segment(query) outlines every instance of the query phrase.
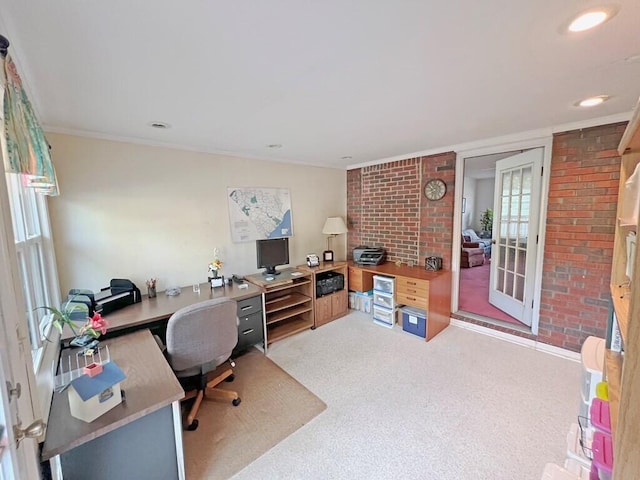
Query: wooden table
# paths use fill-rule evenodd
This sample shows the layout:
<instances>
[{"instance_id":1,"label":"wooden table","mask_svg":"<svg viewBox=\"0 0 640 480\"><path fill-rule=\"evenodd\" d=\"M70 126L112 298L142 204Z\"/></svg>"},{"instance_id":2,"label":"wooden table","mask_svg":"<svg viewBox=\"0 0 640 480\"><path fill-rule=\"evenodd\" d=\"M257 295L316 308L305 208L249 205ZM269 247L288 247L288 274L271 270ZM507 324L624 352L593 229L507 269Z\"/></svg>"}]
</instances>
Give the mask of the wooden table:
<instances>
[{"instance_id":1,"label":"wooden table","mask_svg":"<svg viewBox=\"0 0 640 480\"><path fill-rule=\"evenodd\" d=\"M45 441L42 450L42 461L58 457L64 475L70 478L169 478L184 479L181 420L179 400L184 397L184 392L149 330L144 329L106 341L112 359L124 371L126 378L120 385L125 394L125 401L92 422L87 423L71 416L67 391L54 393Z\"/></svg>"}]
</instances>

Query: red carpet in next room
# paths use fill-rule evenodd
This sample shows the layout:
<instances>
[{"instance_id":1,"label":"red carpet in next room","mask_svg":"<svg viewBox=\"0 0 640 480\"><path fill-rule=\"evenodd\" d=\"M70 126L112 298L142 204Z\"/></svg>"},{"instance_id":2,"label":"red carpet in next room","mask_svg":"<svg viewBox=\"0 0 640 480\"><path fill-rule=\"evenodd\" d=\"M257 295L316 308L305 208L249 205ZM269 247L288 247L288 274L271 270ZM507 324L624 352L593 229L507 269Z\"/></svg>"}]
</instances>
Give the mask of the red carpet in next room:
<instances>
[{"instance_id":1,"label":"red carpet in next room","mask_svg":"<svg viewBox=\"0 0 640 480\"><path fill-rule=\"evenodd\" d=\"M459 309L472 313L495 319L504 321L522 326L523 324L506 313L490 304L488 300L489 296L490 262L486 262L485 265L468 268L460 268L460 281Z\"/></svg>"}]
</instances>

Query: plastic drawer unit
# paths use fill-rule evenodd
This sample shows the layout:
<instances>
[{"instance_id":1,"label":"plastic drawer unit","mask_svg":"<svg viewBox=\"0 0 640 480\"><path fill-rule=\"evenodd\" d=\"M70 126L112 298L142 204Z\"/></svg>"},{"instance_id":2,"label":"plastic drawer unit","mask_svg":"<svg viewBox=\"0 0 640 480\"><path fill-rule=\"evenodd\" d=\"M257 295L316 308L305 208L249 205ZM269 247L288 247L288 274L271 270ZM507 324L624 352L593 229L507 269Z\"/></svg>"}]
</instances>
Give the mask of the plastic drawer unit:
<instances>
[{"instance_id":1,"label":"plastic drawer unit","mask_svg":"<svg viewBox=\"0 0 640 480\"><path fill-rule=\"evenodd\" d=\"M589 405L596 396L596 388L598 383L602 381L603 375L604 362L605 340L594 336L589 336L582 345L581 350L582 380L582 387L581 391L582 397L582 402Z\"/></svg>"},{"instance_id":2,"label":"plastic drawer unit","mask_svg":"<svg viewBox=\"0 0 640 480\"><path fill-rule=\"evenodd\" d=\"M373 309L373 318L374 322L380 325L384 326L388 328L392 328L394 319L394 310L379 306L374 304Z\"/></svg>"},{"instance_id":3,"label":"plastic drawer unit","mask_svg":"<svg viewBox=\"0 0 640 480\"><path fill-rule=\"evenodd\" d=\"M393 294L384 293L376 290L374 290L373 297L373 301L374 305L375 305L391 309L395 308L394 307L394 299Z\"/></svg>"},{"instance_id":4,"label":"plastic drawer unit","mask_svg":"<svg viewBox=\"0 0 640 480\"><path fill-rule=\"evenodd\" d=\"M373 275L373 286L374 291L390 294L394 293L394 277L389 277L378 275Z\"/></svg>"}]
</instances>

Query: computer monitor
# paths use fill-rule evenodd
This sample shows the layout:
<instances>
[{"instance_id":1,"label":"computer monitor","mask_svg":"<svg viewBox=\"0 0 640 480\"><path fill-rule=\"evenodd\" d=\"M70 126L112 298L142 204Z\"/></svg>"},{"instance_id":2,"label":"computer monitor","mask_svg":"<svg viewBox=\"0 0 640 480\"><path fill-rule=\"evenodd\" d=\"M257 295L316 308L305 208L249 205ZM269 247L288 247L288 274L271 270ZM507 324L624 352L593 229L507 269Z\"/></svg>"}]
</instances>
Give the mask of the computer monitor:
<instances>
[{"instance_id":1,"label":"computer monitor","mask_svg":"<svg viewBox=\"0 0 640 480\"><path fill-rule=\"evenodd\" d=\"M288 237L283 238L267 239L256 240L257 264L257 268L265 268L263 275L277 275L281 272L276 271L276 266L285 265L289 263L289 254Z\"/></svg>"}]
</instances>

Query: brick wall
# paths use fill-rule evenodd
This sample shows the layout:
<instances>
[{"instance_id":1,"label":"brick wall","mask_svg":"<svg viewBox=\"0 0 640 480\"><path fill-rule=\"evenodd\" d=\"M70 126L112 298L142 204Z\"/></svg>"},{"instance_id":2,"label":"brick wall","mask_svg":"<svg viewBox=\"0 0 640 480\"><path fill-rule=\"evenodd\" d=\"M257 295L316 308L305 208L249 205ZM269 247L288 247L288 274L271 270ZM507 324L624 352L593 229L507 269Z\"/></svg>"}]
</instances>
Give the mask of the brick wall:
<instances>
[{"instance_id":1,"label":"brick wall","mask_svg":"<svg viewBox=\"0 0 640 480\"><path fill-rule=\"evenodd\" d=\"M404 263L424 264L425 255L439 255L450 265L455 159L455 153L451 153L403 160L347 171L347 215L349 228L348 241L349 251L357 245L380 246L386 248L388 261L400 260ZM447 194L442 201L430 202L421 194L426 180L436 177L447 181Z\"/></svg>"},{"instance_id":2,"label":"brick wall","mask_svg":"<svg viewBox=\"0 0 640 480\"><path fill-rule=\"evenodd\" d=\"M611 268L619 180L620 158L616 150L627 123L622 123L562 133L554 136L550 177L539 329L537 340L572 350L578 351L585 338L590 335L604 337L608 312L610 272Z\"/></svg>"},{"instance_id":3,"label":"brick wall","mask_svg":"<svg viewBox=\"0 0 640 480\"><path fill-rule=\"evenodd\" d=\"M454 202L456 153L450 152L441 154L421 158L422 166L422 189L429 179L438 178L444 180L447 185L447 192L444 198L438 201L430 201L422 194L422 206L420 214L420 239L419 248L420 263L424 265L424 257L434 255L443 257L443 269L451 270L451 263Z\"/></svg>"},{"instance_id":4,"label":"brick wall","mask_svg":"<svg viewBox=\"0 0 640 480\"><path fill-rule=\"evenodd\" d=\"M454 317L578 352L584 339L590 335L604 336L608 311L609 284L619 177L620 159L616 150L626 124L620 123L554 135L551 167L543 271L539 333L537 337L453 314ZM350 230L348 236L349 251L358 244L383 245L404 262L414 258L422 265L425 256L436 254L443 257L444 268L451 269L455 153L448 153L412 159L349 171L347 175L347 212ZM447 194L440 202L428 202L421 191L429 178L442 178L447 184ZM410 209L404 212L400 207L403 202L419 205L419 221L414 224L414 212ZM380 221L384 215L401 215L403 227L393 224L393 219ZM404 178L419 174L416 182ZM389 185L402 192L390 192ZM386 208L399 210L386 214ZM419 232L411 231L417 223ZM417 237L417 247L411 242Z\"/></svg>"}]
</instances>

